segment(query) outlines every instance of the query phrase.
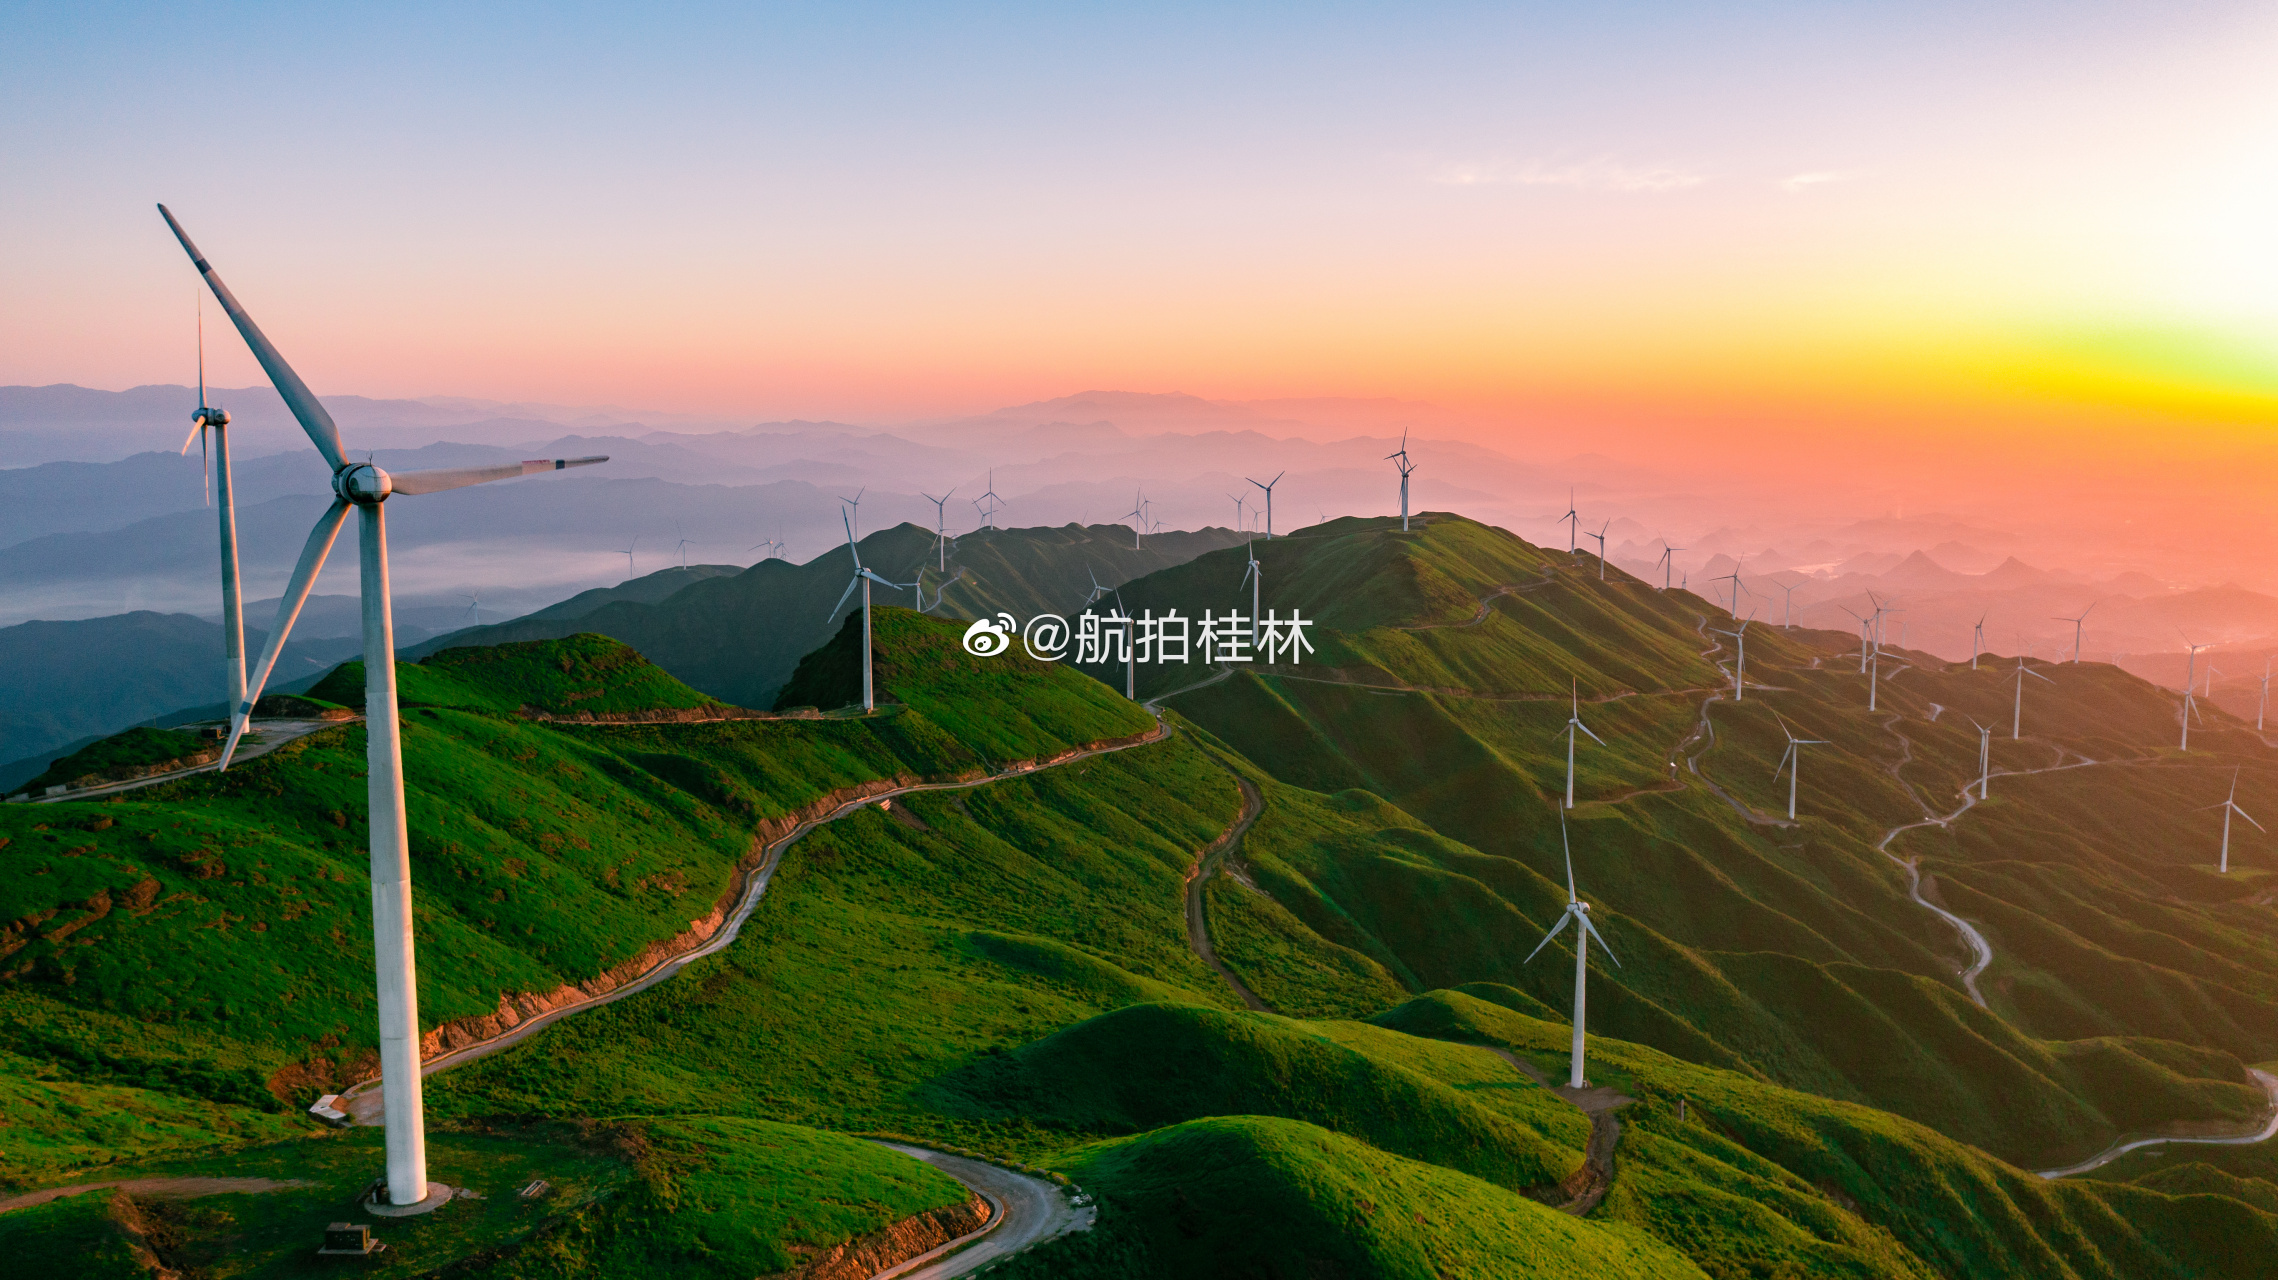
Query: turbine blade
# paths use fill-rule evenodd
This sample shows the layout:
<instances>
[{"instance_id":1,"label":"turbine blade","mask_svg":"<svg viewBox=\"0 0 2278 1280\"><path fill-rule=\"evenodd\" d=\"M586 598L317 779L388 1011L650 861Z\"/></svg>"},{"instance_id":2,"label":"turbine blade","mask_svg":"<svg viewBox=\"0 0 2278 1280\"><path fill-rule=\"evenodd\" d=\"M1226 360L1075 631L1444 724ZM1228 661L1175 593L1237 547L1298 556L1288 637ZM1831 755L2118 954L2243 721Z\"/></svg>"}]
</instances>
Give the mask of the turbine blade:
<instances>
[{"instance_id":1,"label":"turbine blade","mask_svg":"<svg viewBox=\"0 0 2278 1280\"><path fill-rule=\"evenodd\" d=\"M2253 825L2259 830L2267 830L2242 809L2234 804L2230 806L2233 812Z\"/></svg>"},{"instance_id":2,"label":"turbine blade","mask_svg":"<svg viewBox=\"0 0 2278 1280\"><path fill-rule=\"evenodd\" d=\"M1574 917L1574 913L1570 911L1562 912L1558 922L1543 938L1522 964L1530 962L1545 947L1567 927Z\"/></svg>"},{"instance_id":3,"label":"turbine blade","mask_svg":"<svg viewBox=\"0 0 2278 1280\"><path fill-rule=\"evenodd\" d=\"M219 769L226 771L235 747L248 725L252 708L257 703L292 628L337 537L351 506L347 501L336 499L314 525L280 603L277 618L264 644L263 652L248 680L244 702L229 710L233 723L220 760Z\"/></svg>"},{"instance_id":4,"label":"turbine blade","mask_svg":"<svg viewBox=\"0 0 2278 1280\"><path fill-rule=\"evenodd\" d=\"M404 473L390 473L391 492L398 495L420 495L446 491L499 480L608 462L608 456L592 456L572 459L542 459L485 467L434 469Z\"/></svg>"},{"instance_id":5,"label":"turbine blade","mask_svg":"<svg viewBox=\"0 0 2278 1280\"><path fill-rule=\"evenodd\" d=\"M179 452L182 456L186 456L189 446L198 440L201 432L205 430L206 424L201 416L192 426Z\"/></svg>"},{"instance_id":6,"label":"turbine blade","mask_svg":"<svg viewBox=\"0 0 2278 1280\"><path fill-rule=\"evenodd\" d=\"M849 583L839 600L826 616L826 621L837 614L838 610L843 607L848 599L862 580L859 572Z\"/></svg>"},{"instance_id":7,"label":"turbine blade","mask_svg":"<svg viewBox=\"0 0 2278 1280\"><path fill-rule=\"evenodd\" d=\"M1589 736L1600 745L1607 745L1602 738L1597 735L1586 726L1577 721L1577 726L1585 735Z\"/></svg>"},{"instance_id":8,"label":"turbine blade","mask_svg":"<svg viewBox=\"0 0 2278 1280\"><path fill-rule=\"evenodd\" d=\"M271 380L279 394L332 470L337 471L343 466L343 454L338 429L324 407L234 297L165 206L160 204L159 211Z\"/></svg>"},{"instance_id":9,"label":"turbine blade","mask_svg":"<svg viewBox=\"0 0 2278 1280\"><path fill-rule=\"evenodd\" d=\"M1564 853L1570 905L1578 901L1571 861L1571 851L1567 823L1562 809L1560 814L1562 843Z\"/></svg>"},{"instance_id":10,"label":"turbine blade","mask_svg":"<svg viewBox=\"0 0 2278 1280\"><path fill-rule=\"evenodd\" d=\"M1608 959L1613 961L1617 967L1621 967L1619 961L1605 941L1602 936L1590 922L1587 917L1582 917L1582 926L1588 937L1596 940Z\"/></svg>"}]
</instances>

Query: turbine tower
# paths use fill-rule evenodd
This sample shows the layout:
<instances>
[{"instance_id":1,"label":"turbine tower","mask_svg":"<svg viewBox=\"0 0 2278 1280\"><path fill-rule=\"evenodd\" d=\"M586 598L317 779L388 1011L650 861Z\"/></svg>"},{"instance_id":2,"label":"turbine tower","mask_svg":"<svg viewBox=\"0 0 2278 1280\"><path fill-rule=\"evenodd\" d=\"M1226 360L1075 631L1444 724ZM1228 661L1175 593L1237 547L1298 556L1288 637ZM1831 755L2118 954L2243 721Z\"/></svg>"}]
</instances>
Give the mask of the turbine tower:
<instances>
[{"instance_id":1,"label":"turbine tower","mask_svg":"<svg viewBox=\"0 0 2278 1280\"><path fill-rule=\"evenodd\" d=\"M1579 719L1578 704L1578 678L1571 691L1570 718L1564 731L1568 737L1565 804L1564 809L1572 809L1575 805L1575 750L1577 733L1589 736L1600 745L1607 745Z\"/></svg>"},{"instance_id":2,"label":"turbine tower","mask_svg":"<svg viewBox=\"0 0 2278 1280\"><path fill-rule=\"evenodd\" d=\"M1789 771L1791 783L1787 816L1791 822L1797 818L1797 796L1800 773L1801 747L1807 745L1829 745L1828 740L1796 739L1782 720L1776 716L1787 740L1787 747L1780 763L1775 770L1775 781L1782 770Z\"/></svg>"},{"instance_id":3,"label":"turbine tower","mask_svg":"<svg viewBox=\"0 0 2278 1280\"><path fill-rule=\"evenodd\" d=\"M1977 728L1981 738L1980 762L1981 768L1981 780L1979 786L1979 796L1981 800L1989 799L1990 758L1990 737L1992 730L1991 726L1981 725L1972 719L1971 723Z\"/></svg>"},{"instance_id":4,"label":"turbine tower","mask_svg":"<svg viewBox=\"0 0 2278 1280\"><path fill-rule=\"evenodd\" d=\"M1262 569L1255 557L1253 542L1247 549L1248 559L1244 577L1238 585L1251 585L1253 593L1253 605L1251 615L1251 642L1254 651L1256 645L1260 597L1262 586Z\"/></svg>"},{"instance_id":5,"label":"turbine tower","mask_svg":"<svg viewBox=\"0 0 2278 1280\"><path fill-rule=\"evenodd\" d=\"M2179 750L2188 751L2188 738L2191 717L2199 714L2193 692L2196 679L2195 665L2197 651L2212 647L2211 643L2205 644L2191 644L2184 635L2188 651L2187 674L2183 692L2182 724Z\"/></svg>"},{"instance_id":6,"label":"turbine tower","mask_svg":"<svg viewBox=\"0 0 2278 1280\"><path fill-rule=\"evenodd\" d=\"M954 486L940 497L921 493L927 500L934 501L937 506L937 552L938 558L937 571L946 573L946 530L945 507L946 502L955 492Z\"/></svg>"},{"instance_id":7,"label":"turbine tower","mask_svg":"<svg viewBox=\"0 0 2278 1280\"><path fill-rule=\"evenodd\" d=\"M2224 809L2224 821L2222 835L2219 874L2227 874L2228 853L2231 831L2231 822L2233 815L2244 819L2261 831L2267 830L2235 803L2235 798L2239 769L2234 766L2234 776L2227 799L2217 806L2207 807Z\"/></svg>"},{"instance_id":8,"label":"turbine tower","mask_svg":"<svg viewBox=\"0 0 2278 1280\"><path fill-rule=\"evenodd\" d=\"M1792 629L1792 598L1793 592L1799 584L1781 584L1775 583L1774 586L1784 592L1784 603L1782 629L1787 630Z\"/></svg>"},{"instance_id":9,"label":"turbine tower","mask_svg":"<svg viewBox=\"0 0 2278 1280\"><path fill-rule=\"evenodd\" d=\"M2013 707L2013 741L2021 738L2021 706L2022 682L2027 674L2053 684L2055 682L2039 672L2028 667L2025 658L2021 656L2017 659L2016 689Z\"/></svg>"},{"instance_id":10,"label":"turbine tower","mask_svg":"<svg viewBox=\"0 0 2278 1280\"><path fill-rule=\"evenodd\" d=\"M982 510L986 527L993 530L995 526L993 520L1001 500L993 491L993 467L989 472L989 482L985 493L973 501L976 507Z\"/></svg>"},{"instance_id":11,"label":"turbine tower","mask_svg":"<svg viewBox=\"0 0 2278 1280\"><path fill-rule=\"evenodd\" d=\"M1598 576L1600 582L1604 581L1605 571L1606 530L1610 530L1610 518L1603 523L1601 530L1584 536L1590 536L1597 540L1599 544L1598 557L1600 561Z\"/></svg>"},{"instance_id":12,"label":"turbine tower","mask_svg":"<svg viewBox=\"0 0 2278 1280\"><path fill-rule=\"evenodd\" d=\"M1405 446L1408 431L1404 429L1400 448L1395 454L1386 456L1386 460L1395 460L1400 479L1400 506L1403 532L1409 530L1409 477L1416 468L1409 458Z\"/></svg>"},{"instance_id":13,"label":"turbine tower","mask_svg":"<svg viewBox=\"0 0 2278 1280\"><path fill-rule=\"evenodd\" d=\"M249 721L252 708L349 512L359 516L371 879L381 1073L385 1120L386 1188L390 1204L421 1205L429 1199L425 1150L409 851L403 782L384 504L389 497L425 495L538 472L603 462L605 457L527 461L497 466L441 469L391 475L372 464L350 462L331 416L222 282L165 205L158 210L332 472L335 500L315 524L279 605L261 660L233 712L220 767L225 769Z\"/></svg>"},{"instance_id":14,"label":"turbine tower","mask_svg":"<svg viewBox=\"0 0 2278 1280\"><path fill-rule=\"evenodd\" d=\"M628 558L628 579L636 575L633 552L637 545L637 535L629 544L625 552Z\"/></svg>"},{"instance_id":15,"label":"turbine tower","mask_svg":"<svg viewBox=\"0 0 2278 1280\"><path fill-rule=\"evenodd\" d=\"M193 426L180 449L185 457L192 440L199 441L207 472L211 476L212 500L217 508L224 644L226 706L232 709L246 701L246 673L240 575L231 467L226 428L230 420L228 412L207 405L203 370L202 301L200 297L197 320L198 409L193 413Z\"/></svg>"},{"instance_id":16,"label":"turbine tower","mask_svg":"<svg viewBox=\"0 0 2278 1280\"><path fill-rule=\"evenodd\" d=\"M1133 521L1135 550L1141 549L1141 536L1144 530L1146 517L1144 493L1135 493L1135 501L1134 510L1122 518Z\"/></svg>"},{"instance_id":17,"label":"turbine tower","mask_svg":"<svg viewBox=\"0 0 2278 1280\"><path fill-rule=\"evenodd\" d=\"M1754 618L1740 621L1736 630L1732 631L1715 630L1717 634L1732 636L1736 639L1737 655L1735 678L1735 701L1744 700L1745 646L1745 629Z\"/></svg>"},{"instance_id":18,"label":"turbine tower","mask_svg":"<svg viewBox=\"0 0 2278 1280\"><path fill-rule=\"evenodd\" d=\"M1619 962L1591 922L1589 905L1579 900L1575 886L1565 819L1561 812L1561 830L1568 882L1568 902L1559 920L1527 958L1528 963L1571 923L1577 923L1575 985L1572 1019L1571 1058L1569 1088L1580 1089L1588 1084L1584 1075L1586 983L1588 942L1594 938L1607 957L1619 967Z\"/></svg>"},{"instance_id":19,"label":"turbine tower","mask_svg":"<svg viewBox=\"0 0 2278 1280\"><path fill-rule=\"evenodd\" d=\"M895 584L862 565L848 512L842 508L842 524L845 529L849 548L854 564L854 573L845 591L826 617L834 617L857 587L862 591L863 630L862 635L862 706L866 714L874 710L871 597L871 584L875 583L895 590L908 589L915 584Z\"/></svg>"},{"instance_id":20,"label":"turbine tower","mask_svg":"<svg viewBox=\"0 0 2278 1280\"><path fill-rule=\"evenodd\" d=\"M1266 496L1265 521L1265 535L1267 540L1272 540L1272 500L1274 487L1287 472L1278 473L1271 482L1260 482L1249 478L1249 482L1263 490Z\"/></svg>"},{"instance_id":21,"label":"turbine tower","mask_svg":"<svg viewBox=\"0 0 2278 1280\"><path fill-rule=\"evenodd\" d=\"M1674 574L1673 559L1674 552L1685 548L1672 546L1664 540L1664 549L1658 567L1664 568L1664 592L1670 588L1670 580Z\"/></svg>"},{"instance_id":22,"label":"turbine tower","mask_svg":"<svg viewBox=\"0 0 2278 1280\"><path fill-rule=\"evenodd\" d=\"M1578 512L1574 503L1574 491L1570 486L1570 499L1568 511L1554 520L1569 523L1570 544L1569 551L1570 557L1578 553Z\"/></svg>"},{"instance_id":23,"label":"turbine tower","mask_svg":"<svg viewBox=\"0 0 2278 1280\"><path fill-rule=\"evenodd\" d=\"M1235 503L1237 510L1237 519L1234 527L1238 532L1246 527L1246 518L1244 514L1247 501L1242 496L1234 494L1228 494L1229 499Z\"/></svg>"}]
</instances>

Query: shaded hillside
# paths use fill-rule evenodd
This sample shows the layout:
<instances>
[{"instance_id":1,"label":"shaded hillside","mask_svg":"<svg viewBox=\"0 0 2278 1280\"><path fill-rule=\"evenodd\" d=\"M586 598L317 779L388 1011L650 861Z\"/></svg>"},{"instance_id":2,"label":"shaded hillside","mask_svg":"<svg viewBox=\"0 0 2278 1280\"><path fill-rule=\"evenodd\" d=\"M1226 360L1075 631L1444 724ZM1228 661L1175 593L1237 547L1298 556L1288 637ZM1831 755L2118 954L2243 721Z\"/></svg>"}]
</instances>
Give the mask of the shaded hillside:
<instances>
[{"instance_id":1,"label":"shaded hillside","mask_svg":"<svg viewBox=\"0 0 2278 1280\"><path fill-rule=\"evenodd\" d=\"M727 702L756 707L772 706L802 657L822 644L858 606L859 595L836 608L851 574L852 561L842 546L803 565L770 558L736 574L697 581L652 604L624 598L575 615L546 611L503 624L464 631L408 652L417 655L438 647L560 637L581 630L622 639L685 682ZM950 553L950 574L964 573L945 589L943 613L973 616L1006 610L1023 619L1040 612L1073 612L1090 592L1091 573L1109 584L1161 569L1240 537L1226 530L1157 535L1135 552L1128 531L1109 526L980 531L959 537ZM932 533L908 522L861 539L862 562L893 582L912 583L923 568L928 596L942 585ZM915 606L913 595L874 587L873 604Z\"/></svg>"}]
</instances>

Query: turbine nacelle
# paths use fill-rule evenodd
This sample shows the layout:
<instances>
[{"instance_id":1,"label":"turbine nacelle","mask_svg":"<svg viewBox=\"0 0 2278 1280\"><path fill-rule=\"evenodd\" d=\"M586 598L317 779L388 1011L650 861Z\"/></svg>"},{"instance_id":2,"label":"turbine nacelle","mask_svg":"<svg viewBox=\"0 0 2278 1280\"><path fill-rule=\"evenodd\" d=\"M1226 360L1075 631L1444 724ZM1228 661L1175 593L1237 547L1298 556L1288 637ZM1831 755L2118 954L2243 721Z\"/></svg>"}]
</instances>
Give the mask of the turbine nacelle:
<instances>
[{"instance_id":1,"label":"turbine nacelle","mask_svg":"<svg viewBox=\"0 0 2278 1280\"><path fill-rule=\"evenodd\" d=\"M225 410L201 405L193 414L193 423L196 428L215 427L225 427L230 422L230 416Z\"/></svg>"},{"instance_id":2,"label":"turbine nacelle","mask_svg":"<svg viewBox=\"0 0 2278 1280\"><path fill-rule=\"evenodd\" d=\"M368 462L347 466L334 474L332 486L337 496L343 500L363 506L372 506L382 502L394 492L393 480L387 472Z\"/></svg>"}]
</instances>

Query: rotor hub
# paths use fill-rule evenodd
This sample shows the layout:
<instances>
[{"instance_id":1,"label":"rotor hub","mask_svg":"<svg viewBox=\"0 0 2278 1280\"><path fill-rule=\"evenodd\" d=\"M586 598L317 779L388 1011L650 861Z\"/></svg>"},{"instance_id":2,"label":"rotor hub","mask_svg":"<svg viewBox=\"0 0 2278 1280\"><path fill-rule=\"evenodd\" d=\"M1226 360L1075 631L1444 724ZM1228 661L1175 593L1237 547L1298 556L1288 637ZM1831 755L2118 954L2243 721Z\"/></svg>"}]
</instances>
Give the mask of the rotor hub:
<instances>
[{"instance_id":1,"label":"rotor hub","mask_svg":"<svg viewBox=\"0 0 2278 1280\"><path fill-rule=\"evenodd\" d=\"M229 423L230 419L226 411L216 408L201 406L193 415L193 423L200 426L215 427L224 427Z\"/></svg>"},{"instance_id":2,"label":"rotor hub","mask_svg":"<svg viewBox=\"0 0 2278 1280\"><path fill-rule=\"evenodd\" d=\"M375 506L386 499L392 491L392 483L387 473L373 464L351 464L334 473L333 484L336 494L343 499L359 505Z\"/></svg>"}]
</instances>

